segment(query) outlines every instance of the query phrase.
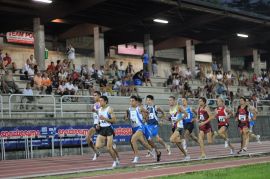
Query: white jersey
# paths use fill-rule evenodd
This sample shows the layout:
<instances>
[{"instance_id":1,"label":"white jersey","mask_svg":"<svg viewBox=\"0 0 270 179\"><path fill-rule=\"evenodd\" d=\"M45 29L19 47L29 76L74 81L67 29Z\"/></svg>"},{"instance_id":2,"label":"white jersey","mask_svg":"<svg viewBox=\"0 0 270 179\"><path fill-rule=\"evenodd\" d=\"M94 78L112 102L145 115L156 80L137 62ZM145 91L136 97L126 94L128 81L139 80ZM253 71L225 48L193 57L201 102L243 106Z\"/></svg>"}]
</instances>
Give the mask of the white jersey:
<instances>
[{"instance_id":1,"label":"white jersey","mask_svg":"<svg viewBox=\"0 0 270 179\"><path fill-rule=\"evenodd\" d=\"M100 124L100 127L107 127L111 126L111 123L108 122L104 120L101 120L100 117L101 115L105 117L105 118L109 118L110 119L111 117L108 111L109 111L110 107L108 106L105 108L100 107L100 109L98 111L99 120Z\"/></svg>"},{"instance_id":2,"label":"white jersey","mask_svg":"<svg viewBox=\"0 0 270 179\"><path fill-rule=\"evenodd\" d=\"M99 120L98 111L100 108L100 103L98 102L96 102L93 107L93 108L95 111L93 113L94 124L99 124Z\"/></svg>"},{"instance_id":3,"label":"white jersey","mask_svg":"<svg viewBox=\"0 0 270 179\"><path fill-rule=\"evenodd\" d=\"M143 125L143 118L141 113L140 112L140 107L132 108L131 106L129 109L129 116L131 123L132 128L138 127Z\"/></svg>"}]
</instances>

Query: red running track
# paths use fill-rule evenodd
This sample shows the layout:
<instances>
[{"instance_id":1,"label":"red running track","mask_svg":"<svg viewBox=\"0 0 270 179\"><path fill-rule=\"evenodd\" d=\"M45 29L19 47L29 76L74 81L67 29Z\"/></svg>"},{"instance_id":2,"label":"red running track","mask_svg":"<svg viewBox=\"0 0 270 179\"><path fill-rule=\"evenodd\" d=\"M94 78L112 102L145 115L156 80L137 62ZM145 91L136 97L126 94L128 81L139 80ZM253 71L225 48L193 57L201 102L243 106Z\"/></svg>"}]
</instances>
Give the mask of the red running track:
<instances>
[{"instance_id":1,"label":"red running track","mask_svg":"<svg viewBox=\"0 0 270 179\"><path fill-rule=\"evenodd\" d=\"M97 161L92 161L92 155L78 155L74 156L54 157L32 159L12 160L6 160L0 162L0 178L18 178L51 175L69 173L74 173L90 171L99 170L103 170L110 169L112 164L112 160L108 153L103 153L98 159ZM229 150L224 148L224 144L220 145L210 145L206 146L206 150L208 158L215 157L224 157L228 156ZM183 156L178 149L174 148L172 150L172 155L167 155L166 151L162 149L161 163L182 161ZM254 142L249 144L248 153L257 153L261 152L263 153L270 152L270 141L263 141L262 145ZM133 166L130 161L133 159L133 155L131 151L126 152L119 152L120 158L121 166ZM147 151L141 151L140 154L141 157L140 164L155 164L155 160L151 158L144 157ZM197 146L188 148L191 159L197 159L200 155L199 147ZM238 149L241 144L233 144Z\"/></svg>"}]
</instances>

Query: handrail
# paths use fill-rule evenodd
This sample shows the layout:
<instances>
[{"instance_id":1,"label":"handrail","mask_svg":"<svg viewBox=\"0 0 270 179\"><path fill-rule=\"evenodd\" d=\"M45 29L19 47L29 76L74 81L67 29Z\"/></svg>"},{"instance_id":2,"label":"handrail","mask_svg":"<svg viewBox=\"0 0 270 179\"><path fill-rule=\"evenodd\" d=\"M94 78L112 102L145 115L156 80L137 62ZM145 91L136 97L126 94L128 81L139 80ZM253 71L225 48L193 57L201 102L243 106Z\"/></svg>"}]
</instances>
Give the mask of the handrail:
<instances>
[{"instance_id":1,"label":"handrail","mask_svg":"<svg viewBox=\"0 0 270 179\"><path fill-rule=\"evenodd\" d=\"M12 115L12 101L11 102L12 97L17 96L25 97L29 96L38 97L49 97L53 99L53 111L54 116L56 116L56 104L55 97L52 95L32 95L16 94L11 94L9 97L9 115L10 119ZM45 114L43 113L52 113L52 112L26 112L29 113L34 113L36 114L41 113ZM21 110L20 114L22 112ZM13 113L17 113L15 112L13 112Z\"/></svg>"}]
</instances>

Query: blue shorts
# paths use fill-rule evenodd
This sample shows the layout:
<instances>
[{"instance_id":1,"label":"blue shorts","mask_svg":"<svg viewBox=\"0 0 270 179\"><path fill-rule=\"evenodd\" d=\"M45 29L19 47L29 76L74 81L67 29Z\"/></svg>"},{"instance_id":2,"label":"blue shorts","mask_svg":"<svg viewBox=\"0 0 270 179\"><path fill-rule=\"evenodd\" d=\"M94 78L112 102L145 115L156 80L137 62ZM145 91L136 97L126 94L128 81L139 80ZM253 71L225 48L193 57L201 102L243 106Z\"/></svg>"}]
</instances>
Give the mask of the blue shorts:
<instances>
[{"instance_id":1,"label":"blue shorts","mask_svg":"<svg viewBox=\"0 0 270 179\"><path fill-rule=\"evenodd\" d=\"M250 126L254 126L255 125L255 121L251 120L253 121L249 121Z\"/></svg>"},{"instance_id":2,"label":"blue shorts","mask_svg":"<svg viewBox=\"0 0 270 179\"><path fill-rule=\"evenodd\" d=\"M159 127L158 125L147 125L148 130L151 132L151 137L156 137L158 135Z\"/></svg>"},{"instance_id":3,"label":"blue shorts","mask_svg":"<svg viewBox=\"0 0 270 179\"><path fill-rule=\"evenodd\" d=\"M145 126L140 126L132 128L132 131L134 135L137 131L142 131L143 134L147 140L150 140L152 135L151 134L150 130Z\"/></svg>"}]
</instances>

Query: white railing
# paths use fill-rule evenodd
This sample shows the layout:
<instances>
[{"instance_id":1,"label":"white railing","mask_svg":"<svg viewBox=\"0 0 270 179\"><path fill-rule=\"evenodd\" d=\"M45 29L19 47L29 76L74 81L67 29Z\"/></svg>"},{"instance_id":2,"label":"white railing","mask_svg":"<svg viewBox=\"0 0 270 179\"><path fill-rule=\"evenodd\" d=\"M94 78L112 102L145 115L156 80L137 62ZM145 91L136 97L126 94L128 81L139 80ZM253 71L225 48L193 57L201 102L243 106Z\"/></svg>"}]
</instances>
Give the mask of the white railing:
<instances>
[{"instance_id":1,"label":"white railing","mask_svg":"<svg viewBox=\"0 0 270 179\"><path fill-rule=\"evenodd\" d=\"M8 109L10 119L12 116L12 114L23 114L21 113L30 114L54 114L52 115L56 116L56 104L55 97L52 95L34 95L32 96L20 94L11 94L9 97L9 104L8 102L9 107ZM33 97L34 99L32 102L27 104L27 105L31 107L35 107L35 109L39 105L40 109L44 107L52 107L52 110L46 111L40 111L34 110L36 111L27 110L25 111L20 109L23 104L22 101L23 97ZM52 99L52 102L40 103L39 104L39 100L44 99L46 100L46 98L51 99ZM16 100L13 102L14 98ZM16 109L17 111L13 110ZM19 98L19 99L17 98L18 96Z\"/></svg>"}]
</instances>

